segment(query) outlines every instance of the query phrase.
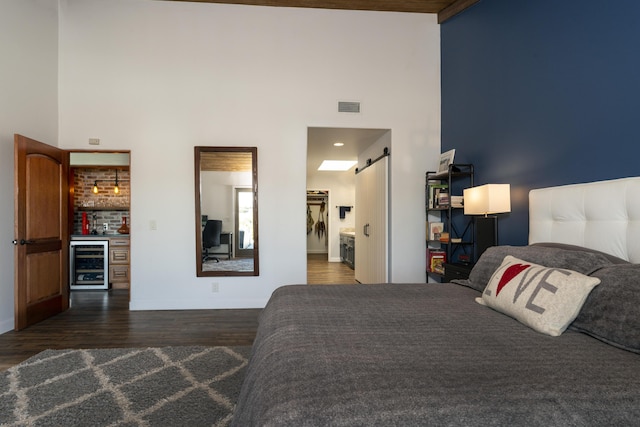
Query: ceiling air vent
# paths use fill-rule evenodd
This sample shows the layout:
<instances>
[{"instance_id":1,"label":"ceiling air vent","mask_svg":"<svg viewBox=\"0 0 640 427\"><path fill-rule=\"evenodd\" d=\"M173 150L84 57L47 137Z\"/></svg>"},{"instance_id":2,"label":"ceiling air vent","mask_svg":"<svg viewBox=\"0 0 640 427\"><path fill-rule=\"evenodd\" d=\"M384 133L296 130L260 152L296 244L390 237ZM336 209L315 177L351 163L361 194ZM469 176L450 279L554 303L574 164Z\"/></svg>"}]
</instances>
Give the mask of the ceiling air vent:
<instances>
[{"instance_id":1,"label":"ceiling air vent","mask_svg":"<svg viewBox=\"0 0 640 427\"><path fill-rule=\"evenodd\" d=\"M338 104L338 112L355 113L360 113L360 103L358 102L353 102L339 101Z\"/></svg>"}]
</instances>

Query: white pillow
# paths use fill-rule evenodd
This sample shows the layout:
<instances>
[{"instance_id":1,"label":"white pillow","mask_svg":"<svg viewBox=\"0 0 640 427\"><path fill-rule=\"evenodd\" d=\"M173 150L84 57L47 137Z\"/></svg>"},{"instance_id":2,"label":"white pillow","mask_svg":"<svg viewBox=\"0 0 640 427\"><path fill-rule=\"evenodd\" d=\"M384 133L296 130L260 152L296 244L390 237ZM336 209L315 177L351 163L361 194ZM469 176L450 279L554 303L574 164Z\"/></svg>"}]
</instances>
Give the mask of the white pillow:
<instances>
[{"instance_id":1,"label":"white pillow","mask_svg":"<svg viewBox=\"0 0 640 427\"><path fill-rule=\"evenodd\" d=\"M475 299L479 303L485 305L510 316L539 332L553 336L559 336L577 316L581 308L592 289L600 283L600 279L566 269L550 268L521 260L509 255L504 258L501 265L493 274L481 297Z\"/></svg>"}]
</instances>

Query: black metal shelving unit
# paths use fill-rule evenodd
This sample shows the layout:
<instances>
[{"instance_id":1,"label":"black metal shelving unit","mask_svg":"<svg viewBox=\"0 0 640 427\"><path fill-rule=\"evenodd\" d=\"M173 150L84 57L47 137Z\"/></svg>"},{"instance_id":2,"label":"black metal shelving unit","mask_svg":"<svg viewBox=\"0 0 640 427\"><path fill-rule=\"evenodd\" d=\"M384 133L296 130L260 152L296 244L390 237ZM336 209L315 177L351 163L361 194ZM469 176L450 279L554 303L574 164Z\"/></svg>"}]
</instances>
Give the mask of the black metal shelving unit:
<instances>
[{"instance_id":1,"label":"black metal shelving unit","mask_svg":"<svg viewBox=\"0 0 640 427\"><path fill-rule=\"evenodd\" d=\"M439 263L436 263L435 272L430 263L431 255L435 255L437 250L446 255L443 264L470 263L474 261L474 225L473 218L469 216L464 216L463 205L453 202L453 196L458 197L462 196L463 190L474 186L474 168L472 164L451 164L446 172L438 173L432 171L426 172L425 183L425 203L427 222L427 264L426 269L427 275L440 279L444 277L444 270L439 270ZM430 239L430 228L435 221L443 224L443 233L448 233L448 238L441 239L437 237ZM446 187L446 194L441 194Z\"/></svg>"}]
</instances>

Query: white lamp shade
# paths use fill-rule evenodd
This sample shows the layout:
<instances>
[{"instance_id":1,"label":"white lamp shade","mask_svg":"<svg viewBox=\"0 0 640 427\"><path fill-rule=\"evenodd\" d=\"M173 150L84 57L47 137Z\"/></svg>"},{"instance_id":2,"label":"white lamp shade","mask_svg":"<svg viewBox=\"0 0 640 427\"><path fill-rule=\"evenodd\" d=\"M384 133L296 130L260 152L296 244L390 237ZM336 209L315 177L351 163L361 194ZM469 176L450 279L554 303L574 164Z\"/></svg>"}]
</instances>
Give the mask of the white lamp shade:
<instances>
[{"instance_id":1,"label":"white lamp shade","mask_svg":"<svg viewBox=\"0 0 640 427\"><path fill-rule=\"evenodd\" d=\"M487 184L481 186L464 189L463 193L464 207L464 214L469 215L482 215L511 212L510 195L510 184Z\"/></svg>"}]
</instances>

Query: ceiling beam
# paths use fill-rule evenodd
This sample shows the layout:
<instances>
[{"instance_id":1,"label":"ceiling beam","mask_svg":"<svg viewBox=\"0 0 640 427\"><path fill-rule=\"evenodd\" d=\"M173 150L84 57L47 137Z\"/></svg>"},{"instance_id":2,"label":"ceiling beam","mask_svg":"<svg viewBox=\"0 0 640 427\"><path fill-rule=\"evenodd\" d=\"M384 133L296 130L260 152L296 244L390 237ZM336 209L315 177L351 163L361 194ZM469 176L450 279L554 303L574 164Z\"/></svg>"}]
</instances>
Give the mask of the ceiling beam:
<instances>
[{"instance_id":1,"label":"ceiling beam","mask_svg":"<svg viewBox=\"0 0 640 427\"><path fill-rule=\"evenodd\" d=\"M212 3L235 4L262 6L291 7L354 10L384 11L395 12L422 13L438 13L449 6L454 0L404 0L400 1L396 0L170 0L173 1L183 1Z\"/></svg>"},{"instance_id":2,"label":"ceiling beam","mask_svg":"<svg viewBox=\"0 0 640 427\"><path fill-rule=\"evenodd\" d=\"M480 0L405 0L401 1L395 0L159 0L162 1L174 1L231 4L261 6L331 9L380 11L391 12L424 13L433 13L438 15L438 23L440 24L475 4Z\"/></svg>"},{"instance_id":3,"label":"ceiling beam","mask_svg":"<svg viewBox=\"0 0 640 427\"><path fill-rule=\"evenodd\" d=\"M477 3L480 0L458 0L438 12L438 23L441 24L452 17L458 14Z\"/></svg>"}]
</instances>

